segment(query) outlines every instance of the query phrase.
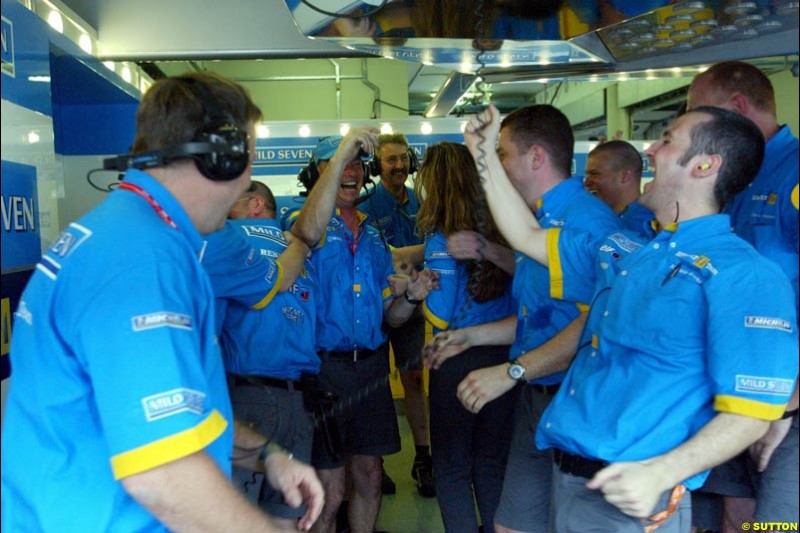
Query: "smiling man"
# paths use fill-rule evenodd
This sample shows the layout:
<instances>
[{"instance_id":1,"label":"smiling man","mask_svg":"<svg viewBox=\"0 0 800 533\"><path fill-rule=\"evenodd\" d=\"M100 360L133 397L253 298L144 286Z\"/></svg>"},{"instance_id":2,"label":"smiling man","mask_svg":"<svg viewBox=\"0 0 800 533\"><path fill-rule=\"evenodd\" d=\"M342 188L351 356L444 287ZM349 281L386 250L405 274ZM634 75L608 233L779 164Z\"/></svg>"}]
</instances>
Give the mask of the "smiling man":
<instances>
[{"instance_id":1,"label":"smiling man","mask_svg":"<svg viewBox=\"0 0 800 533\"><path fill-rule=\"evenodd\" d=\"M791 285L779 269L730 231L730 218L719 209L753 181L764 154L764 137L752 122L726 110L702 106L680 117L646 152L657 175L640 202L654 212L662 230L651 242L632 232L612 232L600 244L589 235L566 228L543 229L529 211L489 147L495 144L500 124L499 114L494 107L471 120L464 135L475 157L485 154L487 199L493 213L504 213L497 225L513 247L551 268L551 282L564 296L593 302L578 351L560 389L537 426L536 447L553 450L555 467L552 485L554 508L552 530L561 533L583 532L590 523L593 531L610 533L651 531L685 533L690 529L691 503L682 492L699 488L711 468L742 451L766 432L770 421L781 418L789 401L797 372L797 332Z\"/></svg>"}]
</instances>

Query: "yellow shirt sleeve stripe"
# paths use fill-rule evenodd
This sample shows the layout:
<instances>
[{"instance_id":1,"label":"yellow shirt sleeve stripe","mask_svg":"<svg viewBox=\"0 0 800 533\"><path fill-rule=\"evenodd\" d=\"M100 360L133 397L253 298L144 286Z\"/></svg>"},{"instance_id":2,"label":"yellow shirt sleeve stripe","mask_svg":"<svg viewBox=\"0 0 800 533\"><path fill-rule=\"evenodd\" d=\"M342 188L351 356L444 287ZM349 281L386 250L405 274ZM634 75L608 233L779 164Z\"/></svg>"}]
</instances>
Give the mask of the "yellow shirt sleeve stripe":
<instances>
[{"instance_id":1,"label":"yellow shirt sleeve stripe","mask_svg":"<svg viewBox=\"0 0 800 533\"><path fill-rule=\"evenodd\" d=\"M546 245L549 265L550 285L550 294L553 299L563 299L563 274L558 246L561 231L561 227L547 230L546 239Z\"/></svg>"},{"instance_id":2,"label":"yellow shirt sleeve stripe","mask_svg":"<svg viewBox=\"0 0 800 533\"><path fill-rule=\"evenodd\" d=\"M262 309L268 305L277 293L282 283L282 279L284 274L284 270L282 266L278 261L276 263L278 270L277 278L272 288L266 296L260 301L252 306L251 305L251 309L258 310Z\"/></svg>"},{"instance_id":3,"label":"yellow shirt sleeve stripe","mask_svg":"<svg viewBox=\"0 0 800 533\"><path fill-rule=\"evenodd\" d=\"M147 471L192 454L205 448L222 434L228 426L228 422L215 408L208 417L195 427L120 454L111 457L111 463L113 474L116 480Z\"/></svg>"},{"instance_id":4,"label":"yellow shirt sleeve stripe","mask_svg":"<svg viewBox=\"0 0 800 533\"><path fill-rule=\"evenodd\" d=\"M382 292L382 296L383 300L385 300L393 296L392 292L391 287L385 287Z\"/></svg>"},{"instance_id":5,"label":"yellow shirt sleeve stripe","mask_svg":"<svg viewBox=\"0 0 800 533\"><path fill-rule=\"evenodd\" d=\"M441 330L446 330L449 326L449 322L447 322L435 315L427 306L427 302L423 302L422 307L423 314L428 322L429 322L435 327Z\"/></svg>"},{"instance_id":6,"label":"yellow shirt sleeve stripe","mask_svg":"<svg viewBox=\"0 0 800 533\"><path fill-rule=\"evenodd\" d=\"M588 312L590 308L590 306L586 304L580 303L576 303L576 305L580 312Z\"/></svg>"},{"instance_id":7,"label":"yellow shirt sleeve stripe","mask_svg":"<svg viewBox=\"0 0 800 533\"><path fill-rule=\"evenodd\" d=\"M779 419L785 411L786 403L780 404L772 404L734 396L724 395L717 395L715 399L714 407L716 411L746 416L763 420L771 421Z\"/></svg>"}]
</instances>

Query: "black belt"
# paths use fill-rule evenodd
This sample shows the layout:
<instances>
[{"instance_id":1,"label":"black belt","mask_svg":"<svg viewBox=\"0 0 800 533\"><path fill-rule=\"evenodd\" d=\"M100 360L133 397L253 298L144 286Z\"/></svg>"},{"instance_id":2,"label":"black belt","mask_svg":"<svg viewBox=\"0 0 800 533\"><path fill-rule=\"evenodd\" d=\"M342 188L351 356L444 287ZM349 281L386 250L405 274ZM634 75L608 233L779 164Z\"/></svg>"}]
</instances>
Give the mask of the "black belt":
<instances>
[{"instance_id":1,"label":"black belt","mask_svg":"<svg viewBox=\"0 0 800 533\"><path fill-rule=\"evenodd\" d=\"M553 396L557 393L560 387L560 384L548 385L534 384L529 385L535 390L541 393L546 395Z\"/></svg>"},{"instance_id":2,"label":"black belt","mask_svg":"<svg viewBox=\"0 0 800 533\"><path fill-rule=\"evenodd\" d=\"M554 449L554 461L561 471L568 474L589 479L593 478L596 473L606 467L609 463L602 461L594 460L571 454L558 449Z\"/></svg>"},{"instance_id":3,"label":"black belt","mask_svg":"<svg viewBox=\"0 0 800 533\"><path fill-rule=\"evenodd\" d=\"M331 359L343 361L350 361L355 362L365 360L371 357L378 352L378 350L364 349L355 349L351 350L339 350L322 352L322 354L326 354Z\"/></svg>"},{"instance_id":4,"label":"black belt","mask_svg":"<svg viewBox=\"0 0 800 533\"><path fill-rule=\"evenodd\" d=\"M234 375L230 375L233 381L235 387L243 386L266 387L270 387L279 388L291 391L302 391L306 388L301 381L295 381L269 377L252 375L248 376Z\"/></svg>"}]
</instances>

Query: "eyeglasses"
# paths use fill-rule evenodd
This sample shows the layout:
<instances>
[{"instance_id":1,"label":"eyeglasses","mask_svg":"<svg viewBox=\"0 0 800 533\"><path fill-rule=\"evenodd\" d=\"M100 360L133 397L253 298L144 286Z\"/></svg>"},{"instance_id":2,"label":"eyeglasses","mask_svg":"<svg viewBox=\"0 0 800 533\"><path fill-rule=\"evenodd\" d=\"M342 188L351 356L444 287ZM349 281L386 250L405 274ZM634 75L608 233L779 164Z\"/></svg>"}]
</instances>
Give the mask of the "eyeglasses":
<instances>
[{"instance_id":1,"label":"eyeglasses","mask_svg":"<svg viewBox=\"0 0 800 533\"><path fill-rule=\"evenodd\" d=\"M236 203L244 202L248 202L256 196L252 195L251 196L247 196L242 198L237 199L235 202Z\"/></svg>"},{"instance_id":2,"label":"eyeglasses","mask_svg":"<svg viewBox=\"0 0 800 533\"><path fill-rule=\"evenodd\" d=\"M409 162L409 158L408 154L403 154L399 156L390 156L382 161L388 165L395 166L399 160L405 165Z\"/></svg>"}]
</instances>

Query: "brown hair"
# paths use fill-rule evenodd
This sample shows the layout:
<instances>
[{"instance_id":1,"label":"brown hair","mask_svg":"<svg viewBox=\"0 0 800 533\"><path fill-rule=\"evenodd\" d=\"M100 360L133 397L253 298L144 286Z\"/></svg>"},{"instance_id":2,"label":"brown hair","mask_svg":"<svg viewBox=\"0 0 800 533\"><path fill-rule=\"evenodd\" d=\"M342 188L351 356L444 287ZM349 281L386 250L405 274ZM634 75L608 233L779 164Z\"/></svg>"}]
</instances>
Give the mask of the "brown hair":
<instances>
[{"instance_id":1,"label":"brown hair","mask_svg":"<svg viewBox=\"0 0 800 533\"><path fill-rule=\"evenodd\" d=\"M428 147L414 186L419 199L423 196L417 216L417 229L422 235L437 230L448 236L458 231L467 230L477 231L490 241L506 244L491 217L475 163L467 148L463 145L449 142L442 142ZM476 302L485 302L500 297L505 291L510 278L502 269L487 261L480 265L474 261L467 261L467 269L469 276L468 289Z\"/></svg>"},{"instance_id":2,"label":"brown hair","mask_svg":"<svg viewBox=\"0 0 800 533\"><path fill-rule=\"evenodd\" d=\"M208 72L192 72L173 77L160 79L144 94L136 115L137 123L136 134L132 152L137 153L162 149L173 145L192 141L200 129L210 121L221 119L232 122L245 132L249 126L261 119L262 114L243 87L217 74Z\"/></svg>"},{"instance_id":3,"label":"brown hair","mask_svg":"<svg viewBox=\"0 0 800 533\"><path fill-rule=\"evenodd\" d=\"M758 108L775 114L775 101L774 92L771 82L761 70L750 64L737 61L728 61L714 65L706 71L698 75L695 79L703 79L710 82L715 92L721 97L726 98L735 93L739 93L745 96Z\"/></svg>"},{"instance_id":4,"label":"brown hair","mask_svg":"<svg viewBox=\"0 0 800 533\"><path fill-rule=\"evenodd\" d=\"M539 145L544 148L552 162L553 167L567 178L571 175L572 162L574 149L574 137L568 118L554 106L543 104L520 107L505 117L501 124L501 128L508 128L511 134L511 139L519 149L521 153L525 153L534 145Z\"/></svg>"}]
</instances>

